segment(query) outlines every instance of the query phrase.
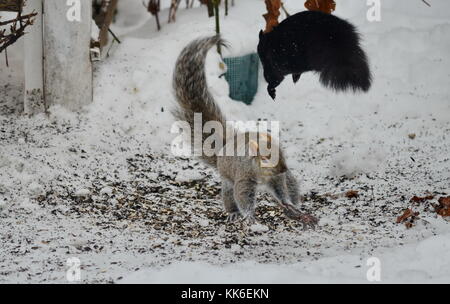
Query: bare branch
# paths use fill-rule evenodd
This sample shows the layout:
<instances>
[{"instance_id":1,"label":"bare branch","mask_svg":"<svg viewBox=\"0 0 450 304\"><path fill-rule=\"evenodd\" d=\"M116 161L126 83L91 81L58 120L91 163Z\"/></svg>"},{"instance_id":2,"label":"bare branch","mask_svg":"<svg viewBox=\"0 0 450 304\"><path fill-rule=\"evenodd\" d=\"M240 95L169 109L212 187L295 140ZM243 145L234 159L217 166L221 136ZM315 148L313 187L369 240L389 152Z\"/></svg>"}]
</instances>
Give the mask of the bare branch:
<instances>
[{"instance_id":1,"label":"bare branch","mask_svg":"<svg viewBox=\"0 0 450 304\"><path fill-rule=\"evenodd\" d=\"M34 21L34 17L38 14L34 12L30 14L22 16L20 11L16 18L11 20L0 22L0 26L9 25L10 23L9 34L6 29L0 30L0 53L8 47L13 44L21 37L26 34L25 30L27 27L32 25Z\"/></svg>"},{"instance_id":2,"label":"bare branch","mask_svg":"<svg viewBox=\"0 0 450 304\"><path fill-rule=\"evenodd\" d=\"M431 6L426 0L422 0L422 2L426 4L427 6L431 7Z\"/></svg>"}]
</instances>

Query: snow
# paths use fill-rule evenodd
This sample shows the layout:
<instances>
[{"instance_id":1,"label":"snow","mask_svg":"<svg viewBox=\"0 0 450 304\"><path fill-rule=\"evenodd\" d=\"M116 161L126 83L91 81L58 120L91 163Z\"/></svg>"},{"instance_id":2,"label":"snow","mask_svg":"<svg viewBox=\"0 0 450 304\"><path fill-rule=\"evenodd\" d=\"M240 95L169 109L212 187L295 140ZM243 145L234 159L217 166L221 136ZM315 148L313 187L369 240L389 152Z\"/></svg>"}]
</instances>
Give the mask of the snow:
<instances>
[{"instance_id":1,"label":"snow","mask_svg":"<svg viewBox=\"0 0 450 304\"><path fill-rule=\"evenodd\" d=\"M267 226L257 223L250 226L250 230L254 232L265 232L269 230L269 228Z\"/></svg>"},{"instance_id":2,"label":"snow","mask_svg":"<svg viewBox=\"0 0 450 304\"><path fill-rule=\"evenodd\" d=\"M165 268L141 270L131 274L118 282L124 284L134 284L138 283L151 284L251 284L317 284L330 283L334 284L353 283L363 284L370 282L367 278L372 264L369 259L363 259L357 255L343 255L317 259L319 260L303 262L287 265L261 264L250 261L222 266L216 266L202 262L176 262ZM377 282L384 283L449 283L450 262L446 261L450 253L450 234L446 234L429 238L414 245L410 245L385 252L374 253L374 257L382 261L380 265L382 279Z\"/></svg>"},{"instance_id":3,"label":"snow","mask_svg":"<svg viewBox=\"0 0 450 304\"><path fill-rule=\"evenodd\" d=\"M175 178L175 181L180 182L185 182L199 180L203 179L204 177L200 172L193 170L185 170L178 172L178 173Z\"/></svg>"},{"instance_id":4,"label":"snow","mask_svg":"<svg viewBox=\"0 0 450 304\"><path fill-rule=\"evenodd\" d=\"M90 190L88 189L82 188L84 189L79 189L76 191L75 191L74 195L79 197L82 196L86 196L90 195Z\"/></svg>"},{"instance_id":5,"label":"snow","mask_svg":"<svg viewBox=\"0 0 450 304\"><path fill-rule=\"evenodd\" d=\"M368 94L336 94L319 86L317 75L307 74L294 86L287 78L278 89L275 104L267 94L261 73L258 93L251 107L229 100L226 80L217 77L224 72L219 68L220 56L210 51L207 60L207 72L210 89L229 120L265 119L281 121L281 139L290 166L301 184L301 192L307 196L305 208L320 218L318 230L304 232L281 215L268 196L258 196L261 222L253 227L226 224L220 201L220 184L216 174L196 161L171 155L170 144L175 135L170 133L173 120L170 111L174 103L171 86L173 65L181 49L191 40L214 33L214 19L208 19L204 6L187 10L181 4L176 23L167 24L167 8L161 11L162 30L157 33L155 21L143 8L141 1L121 0L113 31L121 37L122 45L114 44L107 59L95 63L94 102L77 114L56 105L48 113L29 117L22 115L23 85L22 41L9 49L10 68L0 61L0 282L66 282L67 258L78 257L81 261L83 282L160 283L226 283L367 282L368 258L377 257L381 264L381 281L387 283L450 282L450 223L433 212L432 201L417 206L409 202L411 196L432 193L437 197L450 195L450 113L449 92L450 2L433 0L431 9L418 0L382 1L381 23L366 21L366 1L340 0L335 13L358 26L374 72L374 86ZM222 24L223 35L231 47L224 50L225 57L242 55L256 50L259 30L263 28L264 3L257 0L238 0ZM420 212L420 220L410 229L395 223L396 217L409 207ZM324 199L319 195L341 193L349 190L359 190L359 198ZM284 4L290 13L303 10L303 1L285 0Z\"/></svg>"}]
</instances>

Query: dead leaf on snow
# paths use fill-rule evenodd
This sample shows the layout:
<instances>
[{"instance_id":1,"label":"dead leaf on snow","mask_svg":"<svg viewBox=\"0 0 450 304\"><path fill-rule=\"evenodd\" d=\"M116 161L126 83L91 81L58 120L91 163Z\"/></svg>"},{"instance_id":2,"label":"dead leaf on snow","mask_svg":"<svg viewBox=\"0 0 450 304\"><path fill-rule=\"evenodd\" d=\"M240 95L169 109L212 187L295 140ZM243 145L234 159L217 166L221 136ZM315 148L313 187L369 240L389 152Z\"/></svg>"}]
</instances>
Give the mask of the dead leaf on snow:
<instances>
[{"instance_id":1,"label":"dead leaf on snow","mask_svg":"<svg viewBox=\"0 0 450 304\"><path fill-rule=\"evenodd\" d=\"M410 200L411 201L409 202L420 203L424 202L428 200L432 200L434 197L433 195L429 195L424 197L413 196Z\"/></svg>"},{"instance_id":2,"label":"dead leaf on snow","mask_svg":"<svg viewBox=\"0 0 450 304\"><path fill-rule=\"evenodd\" d=\"M439 203L439 205L435 205L435 212L444 217L450 216L450 196L448 197L440 197L438 201Z\"/></svg>"},{"instance_id":3,"label":"dead leaf on snow","mask_svg":"<svg viewBox=\"0 0 450 304\"><path fill-rule=\"evenodd\" d=\"M411 228L414 224L415 220L418 218L419 214L419 212L413 212L413 210L409 208L407 209L406 209L402 215L397 218L397 223L405 223L405 225L407 228Z\"/></svg>"},{"instance_id":4,"label":"dead leaf on snow","mask_svg":"<svg viewBox=\"0 0 450 304\"><path fill-rule=\"evenodd\" d=\"M359 194L358 191L354 190L350 190L351 191L347 191L345 194L346 197L349 198L358 198Z\"/></svg>"}]
</instances>

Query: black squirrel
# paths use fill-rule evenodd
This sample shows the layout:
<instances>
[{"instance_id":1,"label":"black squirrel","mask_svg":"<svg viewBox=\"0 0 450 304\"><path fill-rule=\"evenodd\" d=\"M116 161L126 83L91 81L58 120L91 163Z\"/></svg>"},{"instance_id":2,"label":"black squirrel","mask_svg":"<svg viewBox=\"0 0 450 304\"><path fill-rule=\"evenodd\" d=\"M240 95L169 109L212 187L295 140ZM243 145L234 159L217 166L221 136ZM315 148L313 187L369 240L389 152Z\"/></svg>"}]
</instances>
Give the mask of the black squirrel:
<instances>
[{"instance_id":1,"label":"black squirrel","mask_svg":"<svg viewBox=\"0 0 450 304\"><path fill-rule=\"evenodd\" d=\"M320 73L320 82L325 86L338 91L345 91L351 88L354 92L359 90L367 92L371 86L372 78L366 54L360 45L360 36L354 26L348 22L333 15L315 11L304 11L291 16L286 19L267 33L260 32L259 36L258 53L264 69L264 76L268 84L267 91L274 100L276 96L276 88L283 80L286 75L292 74L294 84L298 81L302 73L309 71L314 71Z\"/></svg>"},{"instance_id":2,"label":"black squirrel","mask_svg":"<svg viewBox=\"0 0 450 304\"><path fill-rule=\"evenodd\" d=\"M247 132L243 134L235 130L227 131L223 134L217 134L224 146L231 142L238 143L234 148L234 154L229 156L218 153L208 154L202 150L200 157L207 164L217 169L222 179L222 201L231 221L242 217L250 222L254 222L254 205L258 186L264 186L275 198L284 211L286 216L300 221L306 227L314 227L319 221L311 215L299 211L297 207L303 201L299 193L297 181L287 166L282 150L269 134L261 132ZM178 58L173 75L173 87L178 106L173 112L176 119L189 123L192 137L195 142L195 114L200 113L202 117L202 144L213 134L212 129L209 133L203 130L205 124L211 121L220 123L225 129L226 119L208 89L205 72L205 59L209 50L218 43L224 44L219 36L214 36L193 41L183 49ZM269 143L273 151L278 152L279 158L275 161L271 158L266 157L260 153L262 142ZM242 146L246 152L252 150L254 154L246 153L241 156L236 153ZM241 142L236 137L244 135L245 140Z\"/></svg>"}]
</instances>

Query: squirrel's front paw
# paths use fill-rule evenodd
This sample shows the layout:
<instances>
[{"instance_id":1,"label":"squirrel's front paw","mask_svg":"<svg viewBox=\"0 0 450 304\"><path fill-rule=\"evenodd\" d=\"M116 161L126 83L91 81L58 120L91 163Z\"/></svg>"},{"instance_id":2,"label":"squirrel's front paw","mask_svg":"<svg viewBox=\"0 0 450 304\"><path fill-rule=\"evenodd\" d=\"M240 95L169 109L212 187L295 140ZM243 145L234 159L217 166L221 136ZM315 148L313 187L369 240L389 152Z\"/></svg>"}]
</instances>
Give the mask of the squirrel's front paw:
<instances>
[{"instance_id":1,"label":"squirrel's front paw","mask_svg":"<svg viewBox=\"0 0 450 304\"><path fill-rule=\"evenodd\" d=\"M234 222L240 219L241 217L241 215L239 211L237 211L229 213L228 217L227 218L227 222Z\"/></svg>"},{"instance_id":2,"label":"squirrel's front paw","mask_svg":"<svg viewBox=\"0 0 450 304\"><path fill-rule=\"evenodd\" d=\"M298 220L303 224L303 229L305 230L309 228L314 229L317 225L319 221L317 218L312 215L308 214L302 214L298 216Z\"/></svg>"},{"instance_id":3,"label":"squirrel's front paw","mask_svg":"<svg viewBox=\"0 0 450 304\"><path fill-rule=\"evenodd\" d=\"M267 88L269 96L274 100L275 100L276 96L276 89L272 87L268 87L268 90Z\"/></svg>"},{"instance_id":4,"label":"squirrel's front paw","mask_svg":"<svg viewBox=\"0 0 450 304\"><path fill-rule=\"evenodd\" d=\"M248 214L244 216L243 219L246 224L250 226L256 224L257 222L253 214Z\"/></svg>"},{"instance_id":5,"label":"squirrel's front paw","mask_svg":"<svg viewBox=\"0 0 450 304\"><path fill-rule=\"evenodd\" d=\"M298 210L293 208L289 208L284 211L285 215L289 218L300 222L303 224L303 229L305 230L309 228L310 228L314 229L317 225L319 221L317 218L312 215L305 213L303 213Z\"/></svg>"}]
</instances>

